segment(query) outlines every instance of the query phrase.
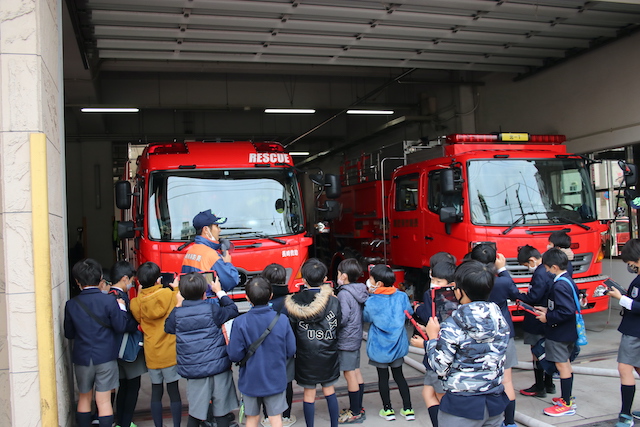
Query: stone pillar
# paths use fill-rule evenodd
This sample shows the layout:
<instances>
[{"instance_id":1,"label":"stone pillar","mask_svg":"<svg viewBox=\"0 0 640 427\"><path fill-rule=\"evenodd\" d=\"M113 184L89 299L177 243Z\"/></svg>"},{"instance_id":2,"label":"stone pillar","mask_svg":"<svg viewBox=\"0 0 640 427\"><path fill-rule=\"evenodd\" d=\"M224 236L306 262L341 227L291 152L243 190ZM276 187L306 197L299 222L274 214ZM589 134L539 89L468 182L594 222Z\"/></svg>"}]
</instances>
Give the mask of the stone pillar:
<instances>
[{"instance_id":1,"label":"stone pillar","mask_svg":"<svg viewBox=\"0 0 640 427\"><path fill-rule=\"evenodd\" d=\"M70 406L74 392L69 387L68 345L63 335L62 326L64 305L68 296L67 277L66 209L64 171L62 44L62 0L1 0L0 5L0 426L43 426L40 416L40 375L55 375L57 380L58 424L62 426L71 425ZM47 141L48 207L50 238L53 320L52 330L38 332L53 334L55 346L55 368L53 372L38 365L38 354L35 303L37 296L34 291L30 163L30 137L31 133L44 133Z\"/></svg>"}]
</instances>

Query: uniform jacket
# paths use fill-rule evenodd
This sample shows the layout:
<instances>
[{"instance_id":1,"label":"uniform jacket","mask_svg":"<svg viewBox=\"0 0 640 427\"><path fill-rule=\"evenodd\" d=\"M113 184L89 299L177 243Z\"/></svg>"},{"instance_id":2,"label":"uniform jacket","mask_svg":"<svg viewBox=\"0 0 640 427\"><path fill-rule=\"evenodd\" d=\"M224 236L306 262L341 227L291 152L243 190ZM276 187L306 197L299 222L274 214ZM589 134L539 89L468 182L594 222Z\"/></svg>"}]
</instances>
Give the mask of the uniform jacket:
<instances>
[{"instance_id":1,"label":"uniform jacket","mask_svg":"<svg viewBox=\"0 0 640 427\"><path fill-rule=\"evenodd\" d=\"M566 271L562 276L569 280L570 283L563 279L556 277L548 297L545 330L545 337L551 340L561 342L575 342L578 337L576 327L576 318L575 314L577 309L573 292L574 290L577 294L577 289L569 274Z\"/></svg>"},{"instance_id":2,"label":"uniform jacket","mask_svg":"<svg viewBox=\"0 0 640 427\"><path fill-rule=\"evenodd\" d=\"M549 294L553 285L553 276L548 272L542 263L534 271L530 283L528 293L521 293L517 298L532 306L546 306ZM537 320L533 314L526 312L524 314L523 327L524 331L533 334L544 335L544 324Z\"/></svg>"},{"instance_id":3,"label":"uniform jacket","mask_svg":"<svg viewBox=\"0 0 640 427\"><path fill-rule=\"evenodd\" d=\"M140 324L144 334L144 345L147 368L152 369L161 369L176 365L176 339L174 335L167 334L164 330L165 321L175 306L178 289L172 290L168 288L163 288L161 283L150 287L141 289L139 295L131 300L130 307L135 320Z\"/></svg>"},{"instance_id":4,"label":"uniform jacket","mask_svg":"<svg viewBox=\"0 0 640 427\"><path fill-rule=\"evenodd\" d=\"M362 313L365 302L369 295L366 285L362 283L349 283L339 287L337 297L340 303L340 307L342 316L341 327L338 333L338 350L353 351L360 349L362 343L363 331L363 326Z\"/></svg>"},{"instance_id":5,"label":"uniform jacket","mask_svg":"<svg viewBox=\"0 0 640 427\"><path fill-rule=\"evenodd\" d=\"M413 310L406 294L392 287L382 287L377 289L375 293L370 295L365 303L363 314L364 321L371 323L368 333L367 344L367 354L370 360L380 363L389 363L408 354L408 339L404 325L406 319L405 310L412 314Z\"/></svg>"},{"instance_id":6,"label":"uniform jacket","mask_svg":"<svg viewBox=\"0 0 640 427\"><path fill-rule=\"evenodd\" d=\"M640 337L640 276L637 276L632 282L629 287L626 295L633 300L631 310L623 309L623 316L618 330L623 334L636 337Z\"/></svg>"},{"instance_id":7,"label":"uniform jacket","mask_svg":"<svg viewBox=\"0 0 640 427\"><path fill-rule=\"evenodd\" d=\"M503 316L509 325L511 337L515 339L515 331L511 315L509 310L507 301L508 299L514 302L520 295L519 291L509 272L507 270L503 270L496 276L492 290L489 296L489 301L496 303L499 307Z\"/></svg>"},{"instance_id":8,"label":"uniform jacket","mask_svg":"<svg viewBox=\"0 0 640 427\"><path fill-rule=\"evenodd\" d=\"M338 358L337 333L341 323L341 314L339 301L333 294L332 290L328 285L324 285L319 288L311 288L285 298L285 305L296 340L296 347L295 380L302 384L309 385L329 382L337 379L340 375Z\"/></svg>"},{"instance_id":9,"label":"uniform jacket","mask_svg":"<svg viewBox=\"0 0 640 427\"><path fill-rule=\"evenodd\" d=\"M296 340L286 315L281 315L272 330L255 352L240 369L238 387L240 392L248 396L259 397L270 396L284 391L287 386L287 377L286 370L287 360L293 357L296 352ZM247 313L234 320L232 331L227 350L231 361L240 362L245 356L251 344L259 338L277 314L269 305L253 306Z\"/></svg>"},{"instance_id":10,"label":"uniform jacket","mask_svg":"<svg viewBox=\"0 0 640 427\"><path fill-rule=\"evenodd\" d=\"M195 237L195 244L190 247L183 260L181 272L185 273L215 270L219 278L222 290L229 291L239 284L239 275L235 266L231 263L224 262L219 252L220 244L207 239L199 235ZM210 291L207 291L210 296Z\"/></svg>"},{"instance_id":11,"label":"uniform jacket","mask_svg":"<svg viewBox=\"0 0 640 427\"><path fill-rule=\"evenodd\" d=\"M443 381L445 391L453 393L480 394L491 391L501 384L504 369L505 355L509 338L509 327L499 308L495 303L480 301L476 301L458 306L457 310L441 324L440 339L432 339L425 343L425 348L429 364Z\"/></svg>"},{"instance_id":12,"label":"uniform jacket","mask_svg":"<svg viewBox=\"0 0 640 427\"><path fill-rule=\"evenodd\" d=\"M219 299L219 304L209 304L204 300L184 300L182 306L174 308L166 320L164 327L165 332L169 334L175 334L176 340L177 362L177 371L184 378L191 379L208 377L230 370L231 362L227 355L225 339L221 329L222 325L228 320L239 315L237 307L227 295Z\"/></svg>"},{"instance_id":13,"label":"uniform jacket","mask_svg":"<svg viewBox=\"0 0 640 427\"><path fill-rule=\"evenodd\" d=\"M114 297L103 293L97 287L82 290L80 294L67 302L65 306L64 329L65 337L73 341L72 361L76 365L89 366L91 361L95 365L108 362L117 359L119 344L116 334L121 334L127 329L127 312L120 309L119 305ZM92 313L110 328L105 328L90 316L76 301L81 300Z\"/></svg>"}]
</instances>

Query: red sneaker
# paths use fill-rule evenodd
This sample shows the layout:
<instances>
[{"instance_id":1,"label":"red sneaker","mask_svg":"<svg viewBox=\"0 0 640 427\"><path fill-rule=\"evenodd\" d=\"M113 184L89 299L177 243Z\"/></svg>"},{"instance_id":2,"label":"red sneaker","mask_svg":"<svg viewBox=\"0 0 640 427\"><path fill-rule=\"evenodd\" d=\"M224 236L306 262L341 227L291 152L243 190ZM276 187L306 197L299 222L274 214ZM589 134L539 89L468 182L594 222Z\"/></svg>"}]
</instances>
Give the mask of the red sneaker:
<instances>
[{"instance_id":1,"label":"red sneaker","mask_svg":"<svg viewBox=\"0 0 640 427\"><path fill-rule=\"evenodd\" d=\"M571 402L567 405L564 401L560 401L552 406L544 409L543 412L546 415L555 417L564 416L575 415L577 411L573 407Z\"/></svg>"},{"instance_id":2,"label":"red sneaker","mask_svg":"<svg viewBox=\"0 0 640 427\"><path fill-rule=\"evenodd\" d=\"M562 398L560 397L554 397L556 398L552 398L552 402L557 405L560 404L564 404L564 402ZM577 405L575 399L576 398L572 396L571 399L571 406L575 409L577 409Z\"/></svg>"}]
</instances>

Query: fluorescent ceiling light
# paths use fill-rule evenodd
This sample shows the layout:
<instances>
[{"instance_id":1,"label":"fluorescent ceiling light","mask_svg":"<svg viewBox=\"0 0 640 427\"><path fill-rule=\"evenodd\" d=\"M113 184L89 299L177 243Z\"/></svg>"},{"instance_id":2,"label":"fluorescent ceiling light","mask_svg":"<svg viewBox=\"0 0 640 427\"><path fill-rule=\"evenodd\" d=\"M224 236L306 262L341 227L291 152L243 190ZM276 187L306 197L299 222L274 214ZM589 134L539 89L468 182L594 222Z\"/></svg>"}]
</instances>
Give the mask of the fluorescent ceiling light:
<instances>
[{"instance_id":1,"label":"fluorescent ceiling light","mask_svg":"<svg viewBox=\"0 0 640 427\"><path fill-rule=\"evenodd\" d=\"M139 108L126 108L119 107L115 108L83 108L80 110L84 113L135 113L139 112Z\"/></svg>"},{"instance_id":2,"label":"fluorescent ceiling light","mask_svg":"<svg viewBox=\"0 0 640 427\"><path fill-rule=\"evenodd\" d=\"M353 114L374 115L389 115L394 113L394 111L392 110L347 110L347 114Z\"/></svg>"},{"instance_id":3,"label":"fluorescent ceiling light","mask_svg":"<svg viewBox=\"0 0 640 427\"><path fill-rule=\"evenodd\" d=\"M306 151L301 151L299 152L290 152L289 154L292 156L308 156L310 153Z\"/></svg>"},{"instance_id":4,"label":"fluorescent ceiling light","mask_svg":"<svg viewBox=\"0 0 640 427\"><path fill-rule=\"evenodd\" d=\"M292 109L294 108L289 109L269 108L268 108L263 111L266 113L274 113L295 114L311 114L315 113L315 109Z\"/></svg>"}]
</instances>

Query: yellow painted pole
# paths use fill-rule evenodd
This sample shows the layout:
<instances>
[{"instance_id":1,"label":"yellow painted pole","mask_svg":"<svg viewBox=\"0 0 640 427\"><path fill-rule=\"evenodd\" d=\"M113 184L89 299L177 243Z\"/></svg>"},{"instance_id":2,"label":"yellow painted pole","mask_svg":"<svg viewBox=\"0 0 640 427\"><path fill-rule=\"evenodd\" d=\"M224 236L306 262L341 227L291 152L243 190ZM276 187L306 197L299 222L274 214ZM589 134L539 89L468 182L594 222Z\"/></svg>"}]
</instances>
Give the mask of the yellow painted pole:
<instances>
[{"instance_id":1,"label":"yellow painted pole","mask_svg":"<svg viewBox=\"0 0 640 427\"><path fill-rule=\"evenodd\" d=\"M45 427L58 427L58 412L56 378L52 298L48 196L46 137L44 133L31 133L30 139L31 186L33 249L33 267L34 273L38 359L39 371L41 426Z\"/></svg>"}]
</instances>

